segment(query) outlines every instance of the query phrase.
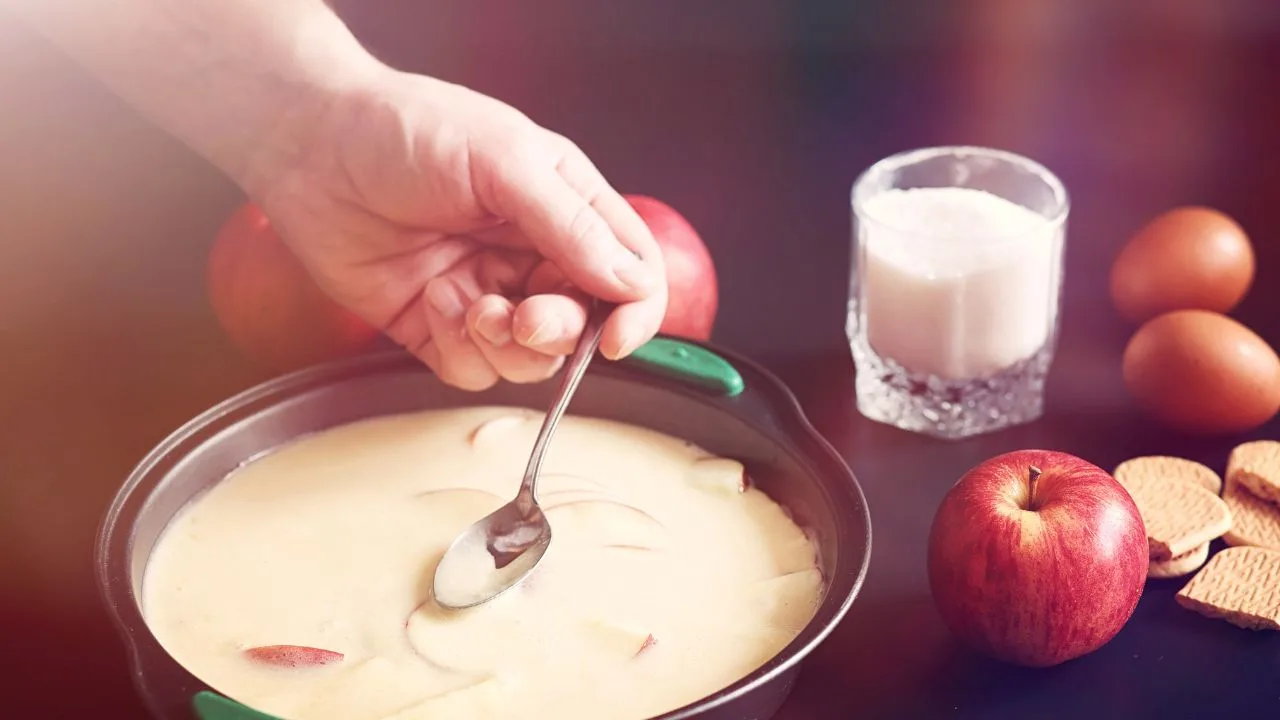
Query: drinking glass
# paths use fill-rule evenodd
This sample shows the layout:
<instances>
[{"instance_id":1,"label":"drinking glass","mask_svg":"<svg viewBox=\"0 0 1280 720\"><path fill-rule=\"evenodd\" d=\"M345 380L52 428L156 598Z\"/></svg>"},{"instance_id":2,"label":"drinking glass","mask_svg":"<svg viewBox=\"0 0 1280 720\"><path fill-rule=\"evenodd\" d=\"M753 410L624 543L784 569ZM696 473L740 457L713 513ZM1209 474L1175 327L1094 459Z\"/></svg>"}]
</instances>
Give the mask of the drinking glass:
<instances>
[{"instance_id":1,"label":"drinking glass","mask_svg":"<svg viewBox=\"0 0 1280 720\"><path fill-rule=\"evenodd\" d=\"M1042 165L1019 155L991 148L955 146L917 149L887 157L868 168L852 186L853 251L847 329L856 371L856 406L865 417L906 430L942 438L959 439L1033 421L1042 415L1045 382L1057 344L1063 273L1063 252L1069 201L1061 181Z\"/></svg>"}]
</instances>

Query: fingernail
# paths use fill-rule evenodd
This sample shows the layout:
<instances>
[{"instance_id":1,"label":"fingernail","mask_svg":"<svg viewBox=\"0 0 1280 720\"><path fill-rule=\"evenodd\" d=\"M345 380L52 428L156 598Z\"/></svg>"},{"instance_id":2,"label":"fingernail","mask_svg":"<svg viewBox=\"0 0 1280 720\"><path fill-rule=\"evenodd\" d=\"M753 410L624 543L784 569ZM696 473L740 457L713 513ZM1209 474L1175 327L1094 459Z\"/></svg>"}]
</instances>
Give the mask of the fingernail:
<instances>
[{"instance_id":1,"label":"fingernail","mask_svg":"<svg viewBox=\"0 0 1280 720\"><path fill-rule=\"evenodd\" d=\"M509 316L505 312L495 309L491 309L483 312L477 317L475 322L477 332L487 341L491 344L499 347L507 345L512 339Z\"/></svg>"},{"instance_id":2,"label":"fingernail","mask_svg":"<svg viewBox=\"0 0 1280 720\"><path fill-rule=\"evenodd\" d=\"M563 335L564 329L562 324L558 318L554 316L549 316L542 321L529 336L524 344L529 347L535 347L543 345L559 339Z\"/></svg>"},{"instance_id":3,"label":"fingernail","mask_svg":"<svg viewBox=\"0 0 1280 720\"><path fill-rule=\"evenodd\" d=\"M426 288L426 293L428 301L436 311L440 313L445 319L453 320L462 315L466 310L461 294L451 282L441 280L429 282Z\"/></svg>"},{"instance_id":4,"label":"fingernail","mask_svg":"<svg viewBox=\"0 0 1280 720\"><path fill-rule=\"evenodd\" d=\"M613 269L616 278L623 284L637 291L649 291L656 286L658 279L652 267L649 266L633 255L628 255L628 259L618 263Z\"/></svg>"},{"instance_id":5,"label":"fingernail","mask_svg":"<svg viewBox=\"0 0 1280 720\"><path fill-rule=\"evenodd\" d=\"M622 334L622 340L619 345L619 348L615 356L609 359L616 360L621 359L633 352L643 343L641 335L624 330Z\"/></svg>"}]
</instances>

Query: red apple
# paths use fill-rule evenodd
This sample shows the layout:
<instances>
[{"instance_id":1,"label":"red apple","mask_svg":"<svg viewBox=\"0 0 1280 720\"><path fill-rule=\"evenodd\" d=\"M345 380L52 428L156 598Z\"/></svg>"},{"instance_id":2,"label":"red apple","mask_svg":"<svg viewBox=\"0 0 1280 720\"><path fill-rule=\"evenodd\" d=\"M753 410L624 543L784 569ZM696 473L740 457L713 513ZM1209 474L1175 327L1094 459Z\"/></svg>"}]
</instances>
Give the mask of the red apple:
<instances>
[{"instance_id":1,"label":"red apple","mask_svg":"<svg viewBox=\"0 0 1280 720\"><path fill-rule=\"evenodd\" d=\"M380 333L335 302L320 289L273 228L268 218L251 202L238 209L221 228L209 253L206 279L210 302L218 321L234 345L254 362L276 372L287 372L310 364L354 354L368 347Z\"/></svg>"},{"instance_id":2,"label":"red apple","mask_svg":"<svg viewBox=\"0 0 1280 720\"><path fill-rule=\"evenodd\" d=\"M688 220L666 203L647 196L631 194L624 196L649 227L662 251L666 269L669 296L666 314L659 332L675 336L704 341L710 339L718 308L718 285L715 267L710 252Z\"/></svg>"},{"instance_id":3,"label":"red apple","mask_svg":"<svg viewBox=\"0 0 1280 720\"><path fill-rule=\"evenodd\" d=\"M1055 665L1091 652L1110 641L1130 618L1144 589L1149 553L1144 523L1130 494L1106 471L1078 457L1056 451L1022 450L993 457L968 471L948 492L935 515L928 543L928 575L934 602L946 626L964 643L980 653L1014 664L1037 667Z\"/></svg>"}]
</instances>

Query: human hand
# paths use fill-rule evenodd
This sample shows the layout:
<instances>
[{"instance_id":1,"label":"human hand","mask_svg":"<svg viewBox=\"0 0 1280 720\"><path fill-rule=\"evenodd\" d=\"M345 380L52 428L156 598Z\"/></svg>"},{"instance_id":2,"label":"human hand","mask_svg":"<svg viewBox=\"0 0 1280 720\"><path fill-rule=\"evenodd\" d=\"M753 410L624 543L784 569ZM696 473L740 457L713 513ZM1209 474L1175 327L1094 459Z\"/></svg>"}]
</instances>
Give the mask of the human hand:
<instances>
[{"instance_id":1,"label":"human hand","mask_svg":"<svg viewBox=\"0 0 1280 720\"><path fill-rule=\"evenodd\" d=\"M600 352L613 360L627 355L657 333L666 309L667 295L661 252L644 222L575 145L497 100L440 80L380 68L333 98L320 120L290 138L299 144L298 152L270 154L294 159L286 166L261 168L246 187L317 282L331 296L415 354L448 384L473 391L488 388L500 379L533 383L553 375L573 348L586 322L586 304L592 297L619 303L605 325Z\"/></svg>"}]
</instances>

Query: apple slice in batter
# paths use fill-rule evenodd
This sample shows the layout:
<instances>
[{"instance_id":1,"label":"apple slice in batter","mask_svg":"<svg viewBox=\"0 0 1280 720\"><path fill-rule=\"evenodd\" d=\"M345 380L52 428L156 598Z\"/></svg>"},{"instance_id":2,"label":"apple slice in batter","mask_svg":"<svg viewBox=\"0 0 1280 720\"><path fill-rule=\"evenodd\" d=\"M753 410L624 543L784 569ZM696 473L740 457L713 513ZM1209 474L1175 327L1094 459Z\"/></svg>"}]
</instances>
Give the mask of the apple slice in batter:
<instances>
[{"instance_id":1,"label":"apple slice in batter","mask_svg":"<svg viewBox=\"0 0 1280 720\"><path fill-rule=\"evenodd\" d=\"M291 706L281 717L372 718L391 717L421 703L425 699L448 691L459 684L459 679L435 675L421 666L406 659L375 656L343 669L319 686L312 686L303 694L292 698ZM271 711L280 712L272 706Z\"/></svg>"},{"instance_id":2,"label":"apple slice in batter","mask_svg":"<svg viewBox=\"0 0 1280 720\"><path fill-rule=\"evenodd\" d=\"M405 643L414 655L432 670L454 675L463 674L459 669L447 665L440 659L425 653L414 642L411 631L414 616L423 611L425 605L434 601L428 600L416 605L403 622L403 630Z\"/></svg>"},{"instance_id":3,"label":"apple slice in batter","mask_svg":"<svg viewBox=\"0 0 1280 720\"><path fill-rule=\"evenodd\" d=\"M419 493L414 497L425 499L453 496L455 499L459 496L467 496L465 502L472 503L481 503L488 504L496 501L500 503L505 501L496 494L486 490L466 487L427 490Z\"/></svg>"},{"instance_id":4,"label":"apple slice in batter","mask_svg":"<svg viewBox=\"0 0 1280 720\"><path fill-rule=\"evenodd\" d=\"M501 507L507 500L485 490L461 487L424 491L413 497L416 502L415 512L420 514L424 526L438 528L444 539L450 539L464 530L467 526ZM442 552L446 544L440 548Z\"/></svg>"},{"instance_id":5,"label":"apple slice in batter","mask_svg":"<svg viewBox=\"0 0 1280 720\"><path fill-rule=\"evenodd\" d=\"M427 698L380 720L420 720L427 718L445 720L461 720L478 716L485 717L497 717L503 706L502 697L506 686L495 677L490 676L440 693Z\"/></svg>"},{"instance_id":6,"label":"apple slice in batter","mask_svg":"<svg viewBox=\"0 0 1280 720\"><path fill-rule=\"evenodd\" d=\"M493 674L506 663L539 657L538 647L549 630L530 623L528 606L513 606L511 602L521 599L519 595L507 593L465 612L446 611L433 601L421 603L407 619L405 625L408 642L415 652L429 663L459 673L481 677Z\"/></svg>"},{"instance_id":7,"label":"apple slice in batter","mask_svg":"<svg viewBox=\"0 0 1280 720\"><path fill-rule=\"evenodd\" d=\"M588 476L574 473L551 471L545 471L540 474L539 483L539 497L545 497L551 494L559 494L571 491L603 493L607 493L608 487L599 481Z\"/></svg>"},{"instance_id":8,"label":"apple slice in batter","mask_svg":"<svg viewBox=\"0 0 1280 720\"><path fill-rule=\"evenodd\" d=\"M303 668L323 666L341 662L345 657L343 653L314 647L291 645L273 645L246 648L243 652L247 658L262 664L286 668Z\"/></svg>"},{"instance_id":9,"label":"apple slice in batter","mask_svg":"<svg viewBox=\"0 0 1280 720\"><path fill-rule=\"evenodd\" d=\"M727 458L709 457L696 460L690 465L687 475L689 482L700 489L730 497L744 494L751 486L744 466L741 462Z\"/></svg>"},{"instance_id":10,"label":"apple slice in batter","mask_svg":"<svg viewBox=\"0 0 1280 720\"><path fill-rule=\"evenodd\" d=\"M769 626L776 628L790 635L798 634L811 620L822 597L822 576L818 567L810 567L752 583L743 589L744 599L753 607L753 614Z\"/></svg>"},{"instance_id":11,"label":"apple slice in batter","mask_svg":"<svg viewBox=\"0 0 1280 720\"><path fill-rule=\"evenodd\" d=\"M656 645L657 641L652 633L615 622L598 619L587 622L585 627L592 642L605 649L612 654L622 658L633 658Z\"/></svg>"},{"instance_id":12,"label":"apple slice in batter","mask_svg":"<svg viewBox=\"0 0 1280 720\"><path fill-rule=\"evenodd\" d=\"M537 427L532 423L541 417L530 410L526 413L517 413L501 414L483 421L468 435L468 442L472 447L488 449L497 447L510 451L513 440L524 434L529 435L528 443L531 451L533 438L532 433Z\"/></svg>"},{"instance_id":13,"label":"apple slice in batter","mask_svg":"<svg viewBox=\"0 0 1280 720\"><path fill-rule=\"evenodd\" d=\"M573 499L559 503L551 503L544 506L544 512L553 529L553 545L557 536L578 536L586 542L568 541L583 545L624 545L651 548L662 548L666 543L666 527L650 514L626 503L604 498L585 499Z\"/></svg>"},{"instance_id":14,"label":"apple slice in batter","mask_svg":"<svg viewBox=\"0 0 1280 720\"><path fill-rule=\"evenodd\" d=\"M787 538L775 540L772 546L764 549L770 558L774 575L770 577L764 577L760 579L766 582L774 577L780 577L803 571L818 570L818 561L815 544L804 534L795 534ZM821 575L819 570L819 579Z\"/></svg>"}]
</instances>

